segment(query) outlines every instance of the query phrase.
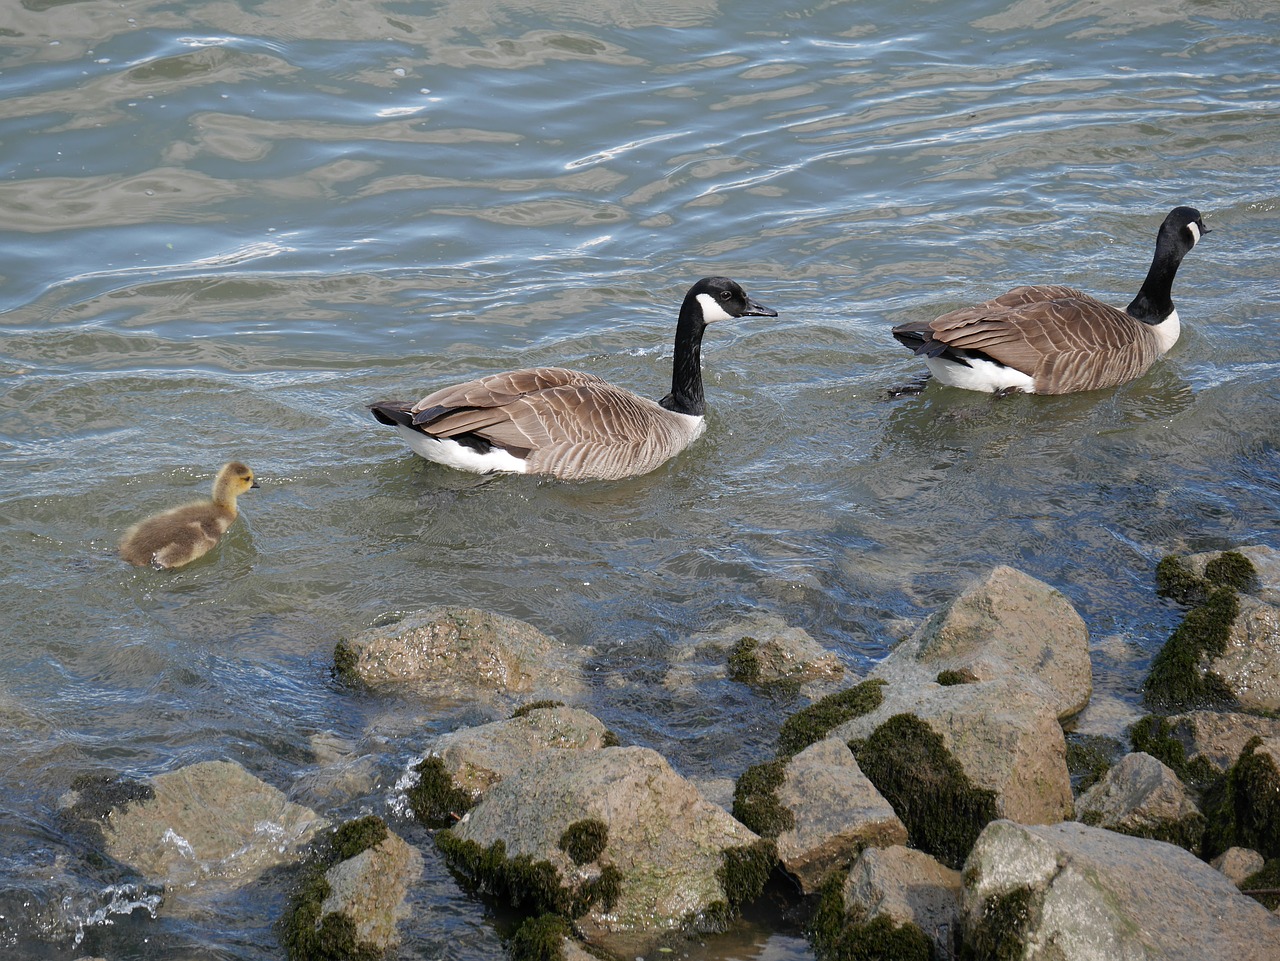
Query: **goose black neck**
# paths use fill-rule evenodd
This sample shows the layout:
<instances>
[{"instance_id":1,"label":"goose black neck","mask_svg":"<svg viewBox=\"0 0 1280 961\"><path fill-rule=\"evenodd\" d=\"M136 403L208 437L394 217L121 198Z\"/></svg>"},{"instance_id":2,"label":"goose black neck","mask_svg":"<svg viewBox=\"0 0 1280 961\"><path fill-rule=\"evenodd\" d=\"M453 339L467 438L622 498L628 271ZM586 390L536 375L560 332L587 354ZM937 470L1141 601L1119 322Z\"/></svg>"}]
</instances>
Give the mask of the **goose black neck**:
<instances>
[{"instance_id":1,"label":"goose black neck","mask_svg":"<svg viewBox=\"0 0 1280 961\"><path fill-rule=\"evenodd\" d=\"M1172 285L1183 255L1179 250L1158 245L1155 255L1146 277L1137 295L1126 309L1127 313L1136 319L1148 324L1159 324L1175 310L1171 295Z\"/></svg>"},{"instance_id":2,"label":"goose black neck","mask_svg":"<svg viewBox=\"0 0 1280 961\"><path fill-rule=\"evenodd\" d=\"M689 296L682 305L676 331L671 392L659 402L662 407L675 412L692 416L704 416L706 411L700 360L700 348L706 326L699 301Z\"/></svg>"}]
</instances>

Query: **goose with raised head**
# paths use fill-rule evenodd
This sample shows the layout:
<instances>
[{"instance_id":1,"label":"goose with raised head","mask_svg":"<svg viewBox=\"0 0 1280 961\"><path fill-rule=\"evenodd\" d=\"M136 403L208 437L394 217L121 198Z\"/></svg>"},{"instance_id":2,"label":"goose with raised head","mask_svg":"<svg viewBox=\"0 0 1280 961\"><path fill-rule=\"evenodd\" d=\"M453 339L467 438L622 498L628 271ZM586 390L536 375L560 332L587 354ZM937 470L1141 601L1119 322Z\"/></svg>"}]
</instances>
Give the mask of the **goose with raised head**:
<instances>
[{"instance_id":1,"label":"goose with raised head","mask_svg":"<svg viewBox=\"0 0 1280 961\"><path fill-rule=\"evenodd\" d=\"M930 321L910 322L893 327L893 337L923 358L935 378L944 384L978 391L1059 394L1111 387L1136 379L1173 346L1179 336L1180 322L1171 297L1172 283L1182 259L1208 231L1198 210L1182 205L1169 212L1158 230L1154 258L1138 294L1123 311L1077 290L1061 285L1021 286L984 303L950 312Z\"/></svg>"},{"instance_id":2,"label":"goose with raised head","mask_svg":"<svg viewBox=\"0 0 1280 961\"><path fill-rule=\"evenodd\" d=\"M192 502L152 516L130 527L120 541L119 554L125 561L136 566L152 566L158 568L172 568L184 565L204 555L217 545L223 535L238 516L237 497L248 490L259 486L252 470L243 463L234 461L226 464L219 470L214 482L212 499Z\"/></svg>"},{"instance_id":3,"label":"goose with raised head","mask_svg":"<svg viewBox=\"0 0 1280 961\"><path fill-rule=\"evenodd\" d=\"M490 375L435 391L416 403L390 400L369 405L379 423L394 426L413 451L431 461L475 473L508 472L544 475L565 480L613 480L651 472L691 444L704 430L705 401L700 361L701 341L709 323L747 316L777 317L776 312L753 301L736 282L724 277L707 277L692 285L682 303L676 329L671 392L656 403L590 374L554 367L528 368Z\"/></svg>"}]
</instances>

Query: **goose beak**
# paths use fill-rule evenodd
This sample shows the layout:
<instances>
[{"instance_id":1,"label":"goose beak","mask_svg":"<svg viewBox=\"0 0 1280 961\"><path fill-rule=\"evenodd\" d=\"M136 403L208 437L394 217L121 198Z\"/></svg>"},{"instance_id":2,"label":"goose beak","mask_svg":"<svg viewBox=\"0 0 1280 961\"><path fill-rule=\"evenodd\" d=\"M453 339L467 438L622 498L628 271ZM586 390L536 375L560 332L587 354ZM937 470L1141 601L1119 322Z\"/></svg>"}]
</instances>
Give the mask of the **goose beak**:
<instances>
[{"instance_id":1,"label":"goose beak","mask_svg":"<svg viewBox=\"0 0 1280 961\"><path fill-rule=\"evenodd\" d=\"M759 304L748 297L746 307L742 312L740 316L755 316L774 317L778 316L777 311Z\"/></svg>"},{"instance_id":2,"label":"goose beak","mask_svg":"<svg viewBox=\"0 0 1280 961\"><path fill-rule=\"evenodd\" d=\"M250 489L255 489L260 488L260 485L255 478L250 485Z\"/></svg>"}]
</instances>

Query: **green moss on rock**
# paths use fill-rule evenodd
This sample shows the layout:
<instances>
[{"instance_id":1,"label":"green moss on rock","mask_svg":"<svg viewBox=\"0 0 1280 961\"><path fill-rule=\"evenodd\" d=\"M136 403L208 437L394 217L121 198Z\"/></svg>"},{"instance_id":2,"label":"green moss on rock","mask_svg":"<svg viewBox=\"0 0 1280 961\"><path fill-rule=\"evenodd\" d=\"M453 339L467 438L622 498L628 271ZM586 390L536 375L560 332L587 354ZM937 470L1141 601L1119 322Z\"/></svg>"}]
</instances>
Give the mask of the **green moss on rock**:
<instances>
[{"instance_id":1,"label":"green moss on rock","mask_svg":"<svg viewBox=\"0 0 1280 961\"><path fill-rule=\"evenodd\" d=\"M1185 746L1174 736L1172 723L1165 718L1153 715L1141 719L1130 729L1129 736L1133 750L1149 754L1166 765L1186 783L1204 787L1221 776L1206 759L1200 756L1191 761L1187 757Z\"/></svg>"},{"instance_id":2,"label":"green moss on rock","mask_svg":"<svg viewBox=\"0 0 1280 961\"><path fill-rule=\"evenodd\" d=\"M451 774L440 757L428 756L412 769L419 775L418 782L406 792L411 809L418 820L430 827L448 827L457 821L460 816L476 804L476 800L470 793L455 786Z\"/></svg>"},{"instance_id":3,"label":"green moss on rock","mask_svg":"<svg viewBox=\"0 0 1280 961\"><path fill-rule=\"evenodd\" d=\"M344 823L335 830L331 842L334 863L350 859L379 844L387 838L389 833L387 825L383 819L375 815L368 815Z\"/></svg>"},{"instance_id":4,"label":"green moss on rock","mask_svg":"<svg viewBox=\"0 0 1280 961\"><path fill-rule=\"evenodd\" d=\"M562 834L558 843L559 848L566 853L575 864L581 865L596 861L604 851L608 842L608 826L603 820L590 818L573 822Z\"/></svg>"},{"instance_id":5,"label":"green moss on rock","mask_svg":"<svg viewBox=\"0 0 1280 961\"><path fill-rule=\"evenodd\" d=\"M1100 781L1111 767L1114 759L1122 749L1121 744L1113 739L1099 736L1072 736L1067 740L1066 763L1076 792L1081 793Z\"/></svg>"},{"instance_id":6,"label":"green moss on rock","mask_svg":"<svg viewBox=\"0 0 1280 961\"><path fill-rule=\"evenodd\" d=\"M1280 905L1280 858L1273 858L1265 863L1263 868L1241 881L1239 886L1242 893L1249 894L1270 910L1275 911Z\"/></svg>"},{"instance_id":7,"label":"green moss on rock","mask_svg":"<svg viewBox=\"0 0 1280 961\"><path fill-rule=\"evenodd\" d=\"M1198 606L1190 610L1154 659L1144 685L1144 697L1147 704L1154 709L1173 711L1204 707L1215 707L1233 703L1235 698L1220 677L1201 668L1203 658L1217 656L1225 651L1232 627L1239 612L1239 603L1234 591L1218 587Z\"/></svg>"},{"instance_id":8,"label":"green moss on rock","mask_svg":"<svg viewBox=\"0 0 1280 961\"><path fill-rule=\"evenodd\" d=\"M891 805L908 830L911 845L931 855L952 868L959 868L984 826L996 817L996 792L974 786L957 761L946 748L942 738L923 721L911 714L898 714L885 721L864 741L850 744L862 770Z\"/></svg>"},{"instance_id":9,"label":"green moss on rock","mask_svg":"<svg viewBox=\"0 0 1280 961\"><path fill-rule=\"evenodd\" d=\"M846 872L840 872L827 879L821 888L817 906L810 920L807 933L818 961L881 961L886 958L895 961L932 961L934 955L933 944L919 927L910 923L898 925L886 916L879 916L868 921L859 914L845 912L843 894Z\"/></svg>"},{"instance_id":10,"label":"green moss on rock","mask_svg":"<svg viewBox=\"0 0 1280 961\"><path fill-rule=\"evenodd\" d=\"M760 896L778 859L776 847L773 841L763 838L750 844L727 848L722 853L722 865L717 871L717 877L725 894L728 906L735 911L744 904L753 901Z\"/></svg>"},{"instance_id":11,"label":"green moss on rock","mask_svg":"<svg viewBox=\"0 0 1280 961\"><path fill-rule=\"evenodd\" d=\"M954 686L973 683L979 678L969 669L956 670L954 669L946 669L938 673L935 681L942 686Z\"/></svg>"},{"instance_id":12,"label":"green moss on rock","mask_svg":"<svg viewBox=\"0 0 1280 961\"><path fill-rule=\"evenodd\" d=\"M563 702L556 700L538 700L524 705L518 708L511 714L510 718L513 719L524 717L534 711L542 709L551 709L565 706Z\"/></svg>"},{"instance_id":13,"label":"green moss on rock","mask_svg":"<svg viewBox=\"0 0 1280 961\"><path fill-rule=\"evenodd\" d=\"M1233 844L1258 851L1266 859L1280 858L1280 772L1269 754L1257 751L1263 739L1254 736L1245 746L1236 762L1227 773L1225 802L1231 806L1230 813L1234 822Z\"/></svg>"},{"instance_id":14,"label":"green moss on rock","mask_svg":"<svg viewBox=\"0 0 1280 961\"><path fill-rule=\"evenodd\" d=\"M759 683L761 670L758 652L759 642L756 638L744 636L734 644L727 658L728 675L732 680L751 685Z\"/></svg>"},{"instance_id":15,"label":"green moss on rock","mask_svg":"<svg viewBox=\"0 0 1280 961\"><path fill-rule=\"evenodd\" d=\"M976 916L981 919L977 925L967 929L960 955L961 961L1018 961L1024 957L1026 935L1039 908L1032 890L1026 887L1019 887L986 899L982 909Z\"/></svg>"},{"instance_id":16,"label":"green moss on rock","mask_svg":"<svg viewBox=\"0 0 1280 961\"><path fill-rule=\"evenodd\" d=\"M781 756L791 756L827 736L832 729L852 719L869 713L879 707L883 700L883 679L873 679L861 683L854 687L827 696L792 715L784 722L778 738L778 751Z\"/></svg>"},{"instance_id":17,"label":"green moss on rock","mask_svg":"<svg viewBox=\"0 0 1280 961\"><path fill-rule=\"evenodd\" d=\"M1203 576L1197 575L1182 557L1167 556L1158 563L1156 570L1156 588L1159 595L1185 605L1197 605L1202 603L1217 589L1225 589L1231 592L1249 592L1257 589L1258 579L1256 568L1245 556L1236 551L1226 551L1213 558L1206 564Z\"/></svg>"},{"instance_id":18,"label":"green moss on rock","mask_svg":"<svg viewBox=\"0 0 1280 961\"><path fill-rule=\"evenodd\" d=\"M334 673L337 678L348 683L360 683L361 679L356 669L359 659L356 652L347 641L343 640L336 644L334 652Z\"/></svg>"},{"instance_id":19,"label":"green moss on rock","mask_svg":"<svg viewBox=\"0 0 1280 961\"><path fill-rule=\"evenodd\" d=\"M1241 593L1256 591L1258 587L1258 576L1256 568L1250 560L1237 551L1227 551L1208 561L1205 571L1205 580L1215 587L1221 587Z\"/></svg>"},{"instance_id":20,"label":"green moss on rock","mask_svg":"<svg viewBox=\"0 0 1280 961\"><path fill-rule=\"evenodd\" d=\"M785 781L785 761L775 760L750 767L739 778L735 786L732 814L737 820L762 837L775 839L783 832L795 826L794 813L779 802L776 791Z\"/></svg>"},{"instance_id":21,"label":"green moss on rock","mask_svg":"<svg viewBox=\"0 0 1280 961\"><path fill-rule=\"evenodd\" d=\"M526 919L515 932L508 944L509 961L561 961L565 958L564 947L565 939L571 935L570 925L563 917L552 913Z\"/></svg>"}]
</instances>

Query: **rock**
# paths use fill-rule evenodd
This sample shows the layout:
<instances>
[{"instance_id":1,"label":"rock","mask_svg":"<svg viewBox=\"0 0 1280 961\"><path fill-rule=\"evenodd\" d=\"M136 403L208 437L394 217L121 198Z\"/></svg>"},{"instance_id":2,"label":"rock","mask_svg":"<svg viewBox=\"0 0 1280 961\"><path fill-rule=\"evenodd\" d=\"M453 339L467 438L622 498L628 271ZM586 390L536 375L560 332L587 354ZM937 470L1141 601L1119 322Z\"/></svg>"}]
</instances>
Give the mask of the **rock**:
<instances>
[{"instance_id":1,"label":"rock","mask_svg":"<svg viewBox=\"0 0 1280 961\"><path fill-rule=\"evenodd\" d=\"M837 655L823 648L804 629L790 626L774 615L761 615L733 627L731 633L736 634L729 646L727 662L729 676L735 680L752 685L800 684L813 681L836 681L844 677L844 668Z\"/></svg>"},{"instance_id":2,"label":"rock","mask_svg":"<svg viewBox=\"0 0 1280 961\"><path fill-rule=\"evenodd\" d=\"M511 718L460 730L440 736L430 743L425 758L439 758L440 766L450 779L450 789L468 796L467 807L479 800L485 792L507 775L539 760L543 752L565 750L596 750L617 742L602 723L587 711L561 706L552 706L519 713ZM422 813L415 791L425 773L422 761L410 763L409 770L398 786L408 791L410 802L419 818L430 824L440 823L442 812Z\"/></svg>"},{"instance_id":3,"label":"rock","mask_svg":"<svg viewBox=\"0 0 1280 961\"><path fill-rule=\"evenodd\" d=\"M391 625L375 627L337 645L334 665L340 677L374 687L386 684L410 685L425 696L466 700L492 700L497 697L534 693L540 696L566 696L581 689L581 652L555 641L527 623L497 614L457 607L438 607L416 612Z\"/></svg>"},{"instance_id":4,"label":"rock","mask_svg":"<svg viewBox=\"0 0 1280 961\"><path fill-rule=\"evenodd\" d=\"M1239 600L1239 613L1230 629L1225 652L1209 659L1204 668L1220 678L1241 706L1245 708L1272 712L1280 710L1280 607L1243 595Z\"/></svg>"},{"instance_id":5,"label":"rock","mask_svg":"<svg viewBox=\"0 0 1280 961\"><path fill-rule=\"evenodd\" d=\"M337 957L364 958L380 956L398 942L397 922L408 914L404 903L410 884L421 876L423 860L418 851L388 829L382 818L370 815L344 823L318 843L280 925L281 939L291 961L328 961Z\"/></svg>"},{"instance_id":6,"label":"rock","mask_svg":"<svg viewBox=\"0 0 1280 961\"><path fill-rule=\"evenodd\" d=\"M941 737L944 745L976 787L996 792L996 814L1025 823L1052 823L1070 817L1073 809L1070 776L1066 764L1066 743L1056 712L1045 686L1033 679L1004 675L987 681L945 686L927 680L914 685L900 681L884 685L884 699L876 710L838 726L831 733L845 741L864 740L894 715L910 714L919 718Z\"/></svg>"},{"instance_id":7,"label":"rock","mask_svg":"<svg viewBox=\"0 0 1280 961\"><path fill-rule=\"evenodd\" d=\"M852 865L842 890L846 911L868 919L885 916L898 925L913 924L925 933L934 946L934 961L953 961L957 956L961 923L961 872L946 867L923 852L900 846L866 849Z\"/></svg>"},{"instance_id":8,"label":"rock","mask_svg":"<svg viewBox=\"0 0 1280 961\"><path fill-rule=\"evenodd\" d=\"M389 833L380 843L329 868L324 874L331 891L321 904L320 915L339 914L352 920L355 940L383 951L398 942L396 923L408 914L404 901L410 884L421 876L423 860L419 852L394 833Z\"/></svg>"},{"instance_id":9,"label":"rock","mask_svg":"<svg viewBox=\"0 0 1280 961\"><path fill-rule=\"evenodd\" d=\"M1040 581L1010 567L999 566L932 617L892 651L871 675L889 680L928 676L932 681L945 671L973 681L984 681L1007 675L1038 679L1052 692L1052 703L1058 718L1069 717L1086 707L1092 689L1088 632L1083 620L1061 593Z\"/></svg>"},{"instance_id":10,"label":"rock","mask_svg":"<svg viewBox=\"0 0 1280 961\"><path fill-rule=\"evenodd\" d=\"M101 826L107 854L137 869L143 876L165 887L167 907L192 888L203 898L213 889L234 889L250 883L271 867L297 861L302 849L326 822L313 811L288 801L282 793L231 761L203 762L154 777L147 783L152 796L131 801L110 810Z\"/></svg>"},{"instance_id":11,"label":"rock","mask_svg":"<svg viewBox=\"0 0 1280 961\"><path fill-rule=\"evenodd\" d=\"M1119 959L1160 959L1164 961L1266 961L1280 956L1280 922L1258 903L1238 892L1228 879L1181 848L1070 822L1031 827L1000 819L988 825L973 848L964 870L963 904L966 948L976 957L1052 957L1057 961L1115 961Z\"/></svg>"},{"instance_id":12,"label":"rock","mask_svg":"<svg viewBox=\"0 0 1280 961\"><path fill-rule=\"evenodd\" d=\"M1184 746L1189 761L1202 757L1219 772L1225 772L1238 758L1246 743L1253 737L1280 738L1280 719L1230 712L1193 711L1169 717L1172 735Z\"/></svg>"},{"instance_id":13,"label":"rock","mask_svg":"<svg viewBox=\"0 0 1280 961\"><path fill-rule=\"evenodd\" d=\"M593 751L548 751L538 764L511 773L490 789L479 803L452 829L438 833L436 842L455 869L490 891L508 891L512 900L530 886L518 880L531 872L539 876L540 903L528 903L533 895L521 895L519 900L534 911L553 909L576 917L575 926L589 943L624 957L643 952L669 932L681 930L701 917L722 918L727 908L759 894L773 859L769 857L753 891L729 865L741 864L745 853L758 851L759 838L722 809L706 800L655 751L636 747L616 747ZM578 852L568 839L585 826L593 827L594 842ZM562 892L547 895L553 876ZM494 872L491 876L477 877L482 869ZM494 861L506 858L495 872Z\"/></svg>"},{"instance_id":14,"label":"rock","mask_svg":"<svg viewBox=\"0 0 1280 961\"><path fill-rule=\"evenodd\" d=\"M1076 806L1078 818L1084 823L1134 836L1171 842L1197 853L1206 823L1184 784L1172 770L1149 754L1137 752L1126 755L1103 778L1080 797Z\"/></svg>"},{"instance_id":15,"label":"rock","mask_svg":"<svg viewBox=\"0 0 1280 961\"><path fill-rule=\"evenodd\" d=\"M1257 575L1257 583L1250 593L1268 604L1280 605L1280 551L1264 546L1246 546L1233 549L1233 553L1238 553L1251 562ZM1189 555L1183 558L1189 569L1198 577L1204 577L1209 563L1221 557L1224 552L1212 551Z\"/></svg>"},{"instance_id":16,"label":"rock","mask_svg":"<svg viewBox=\"0 0 1280 961\"><path fill-rule=\"evenodd\" d=\"M1210 864L1235 884L1239 886L1242 881L1263 868L1265 861L1261 854L1253 850L1241 847L1232 847L1212 860Z\"/></svg>"},{"instance_id":17,"label":"rock","mask_svg":"<svg viewBox=\"0 0 1280 961\"><path fill-rule=\"evenodd\" d=\"M777 801L793 815L794 827L780 832L776 838L778 857L806 894L815 892L832 871L846 866L864 847L906 844L908 832L891 807L861 771L846 744L832 737L812 745L785 763L783 783L776 790Z\"/></svg>"}]
</instances>

